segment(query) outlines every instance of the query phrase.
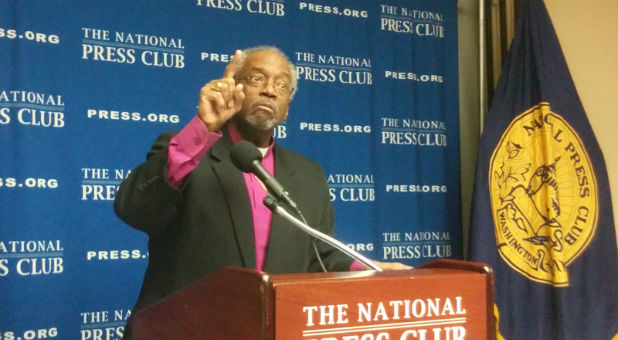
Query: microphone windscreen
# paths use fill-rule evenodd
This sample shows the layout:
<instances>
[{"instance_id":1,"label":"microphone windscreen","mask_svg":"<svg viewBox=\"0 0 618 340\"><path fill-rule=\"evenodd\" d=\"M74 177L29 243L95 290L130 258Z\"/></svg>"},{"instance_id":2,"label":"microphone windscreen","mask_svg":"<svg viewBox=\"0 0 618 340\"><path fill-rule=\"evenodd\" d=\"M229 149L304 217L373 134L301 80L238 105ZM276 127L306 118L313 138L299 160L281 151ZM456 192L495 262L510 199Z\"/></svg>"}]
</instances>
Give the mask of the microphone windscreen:
<instances>
[{"instance_id":1,"label":"microphone windscreen","mask_svg":"<svg viewBox=\"0 0 618 340\"><path fill-rule=\"evenodd\" d=\"M242 171L248 173L252 172L253 170L252 162L256 160L262 160L262 154L256 146L250 142L246 141L240 141L234 145L230 153L231 160L236 167Z\"/></svg>"}]
</instances>

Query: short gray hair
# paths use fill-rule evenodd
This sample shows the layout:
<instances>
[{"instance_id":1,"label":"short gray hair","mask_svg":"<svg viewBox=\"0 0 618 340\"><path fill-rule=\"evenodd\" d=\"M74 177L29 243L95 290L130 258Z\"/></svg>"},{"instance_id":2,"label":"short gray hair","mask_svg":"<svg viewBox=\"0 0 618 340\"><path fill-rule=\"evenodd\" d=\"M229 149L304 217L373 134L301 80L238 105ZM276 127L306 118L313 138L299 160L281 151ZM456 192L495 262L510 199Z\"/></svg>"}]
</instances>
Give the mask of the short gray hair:
<instances>
[{"instance_id":1,"label":"short gray hair","mask_svg":"<svg viewBox=\"0 0 618 340\"><path fill-rule=\"evenodd\" d=\"M290 99L292 99L297 90L298 84L298 74L295 66L286 55L285 53L278 48L273 46L263 45L249 48L242 50L242 56L237 66L237 72L243 68L246 61L247 57L254 53L262 51L266 51L273 52L282 57L288 64L290 69L291 77L291 84ZM236 74L234 76L236 79Z\"/></svg>"}]
</instances>

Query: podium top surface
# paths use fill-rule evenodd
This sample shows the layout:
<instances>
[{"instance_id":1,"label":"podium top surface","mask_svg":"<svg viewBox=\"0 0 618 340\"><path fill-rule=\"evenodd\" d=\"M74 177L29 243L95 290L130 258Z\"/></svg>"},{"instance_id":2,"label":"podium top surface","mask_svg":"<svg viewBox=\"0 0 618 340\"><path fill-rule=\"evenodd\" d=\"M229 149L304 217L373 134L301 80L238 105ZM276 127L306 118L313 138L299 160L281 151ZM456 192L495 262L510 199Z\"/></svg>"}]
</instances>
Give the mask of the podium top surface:
<instances>
[{"instance_id":1,"label":"podium top surface","mask_svg":"<svg viewBox=\"0 0 618 340\"><path fill-rule=\"evenodd\" d=\"M371 270L365 271L338 272L316 273L284 274L271 274L263 273L268 276L273 283L278 283L284 281L303 281L307 280L318 281L323 281L349 279L363 279L390 278L412 276L435 275L449 275L449 276L466 274L467 275L477 273L482 275L483 273L462 269L430 268L425 269L421 268L413 268L415 269L403 270L392 270L380 272Z\"/></svg>"}]
</instances>

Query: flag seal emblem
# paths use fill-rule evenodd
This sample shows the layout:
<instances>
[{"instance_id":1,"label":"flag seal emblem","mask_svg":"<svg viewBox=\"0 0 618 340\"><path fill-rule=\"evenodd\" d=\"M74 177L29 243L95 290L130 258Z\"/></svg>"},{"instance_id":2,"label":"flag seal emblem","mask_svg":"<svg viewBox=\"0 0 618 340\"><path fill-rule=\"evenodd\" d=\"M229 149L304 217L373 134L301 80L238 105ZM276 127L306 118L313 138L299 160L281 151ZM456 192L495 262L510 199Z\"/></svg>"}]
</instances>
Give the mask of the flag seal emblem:
<instances>
[{"instance_id":1,"label":"flag seal emblem","mask_svg":"<svg viewBox=\"0 0 618 340\"><path fill-rule=\"evenodd\" d=\"M492 155L489 171L489 190L498 251L501 257L510 267L531 280L555 286L569 286L569 279L567 268L588 246L595 232L598 220L598 207L597 184L594 170L587 152L577 133L562 116L551 111L549 103L542 102L515 117L503 134Z\"/></svg>"}]
</instances>

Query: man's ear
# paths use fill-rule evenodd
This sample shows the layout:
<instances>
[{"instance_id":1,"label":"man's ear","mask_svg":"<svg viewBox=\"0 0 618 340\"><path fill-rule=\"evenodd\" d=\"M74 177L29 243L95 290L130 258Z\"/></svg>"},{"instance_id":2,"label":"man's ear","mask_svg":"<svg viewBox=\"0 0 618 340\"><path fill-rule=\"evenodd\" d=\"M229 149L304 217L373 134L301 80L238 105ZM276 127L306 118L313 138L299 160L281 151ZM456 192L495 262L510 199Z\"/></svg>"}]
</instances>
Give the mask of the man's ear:
<instances>
[{"instance_id":1,"label":"man's ear","mask_svg":"<svg viewBox=\"0 0 618 340\"><path fill-rule=\"evenodd\" d=\"M282 120L286 120L288 116L289 112L289 109L291 104L291 100L289 100L287 105L285 114L284 115L284 119Z\"/></svg>"}]
</instances>

